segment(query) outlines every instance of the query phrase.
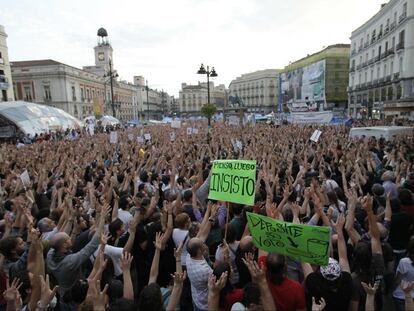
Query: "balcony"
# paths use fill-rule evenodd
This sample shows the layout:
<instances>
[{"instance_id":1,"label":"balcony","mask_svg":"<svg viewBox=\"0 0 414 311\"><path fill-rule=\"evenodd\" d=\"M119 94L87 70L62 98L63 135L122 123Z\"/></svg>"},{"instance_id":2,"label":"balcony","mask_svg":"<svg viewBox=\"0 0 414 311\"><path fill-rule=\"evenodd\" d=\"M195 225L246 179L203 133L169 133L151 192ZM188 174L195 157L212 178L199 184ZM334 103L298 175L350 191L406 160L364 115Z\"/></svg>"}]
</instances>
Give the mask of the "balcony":
<instances>
[{"instance_id":1,"label":"balcony","mask_svg":"<svg viewBox=\"0 0 414 311\"><path fill-rule=\"evenodd\" d=\"M376 40L376 37L374 37L376 36L372 37L371 42L372 45Z\"/></svg>"},{"instance_id":2,"label":"balcony","mask_svg":"<svg viewBox=\"0 0 414 311\"><path fill-rule=\"evenodd\" d=\"M358 47L358 52L362 51L363 47L362 45Z\"/></svg>"},{"instance_id":3,"label":"balcony","mask_svg":"<svg viewBox=\"0 0 414 311\"><path fill-rule=\"evenodd\" d=\"M361 69L362 65L363 64L360 64L356 66L356 69L359 70Z\"/></svg>"},{"instance_id":4,"label":"balcony","mask_svg":"<svg viewBox=\"0 0 414 311\"><path fill-rule=\"evenodd\" d=\"M363 62L362 64L362 68L365 68L368 64L367 60L366 62Z\"/></svg>"},{"instance_id":5,"label":"balcony","mask_svg":"<svg viewBox=\"0 0 414 311\"><path fill-rule=\"evenodd\" d=\"M382 59L386 58L387 54L388 53L385 52L381 53L381 55L380 59Z\"/></svg>"},{"instance_id":6,"label":"balcony","mask_svg":"<svg viewBox=\"0 0 414 311\"><path fill-rule=\"evenodd\" d=\"M374 81L372 83L374 87L378 85L378 79L374 79L376 80L372 80Z\"/></svg>"},{"instance_id":7,"label":"balcony","mask_svg":"<svg viewBox=\"0 0 414 311\"><path fill-rule=\"evenodd\" d=\"M381 77L378 81L380 85L381 84L384 83L385 79L384 77L382 79Z\"/></svg>"},{"instance_id":8,"label":"balcony","mask_svg":"<svg viewBox=\"0 0 414 311\"><path fill-rule=\"evenodd\" d=\"M368 65L371 65L375 63L375 58L373 58L369 60Z\"/></svg>"},{"instance_id":9,"label":"balcony","mask_svg":"<svg viewBox=\"0 0 414 311\"><path fill-rule=\"evenodd\" d=\"M397 44L396 49L398 51L404 49L404 42L401 42Z\"/></svg>"},{"instance_id":10,"label":"balcony","mask_svg":"<svg viewBox=\"0 0 414 311\"><path fill-rule=\"evenodd\" d=\"M367 84L367 88L371 88L372 86L372 81L368 82L367 82L366 86Z\"/></svg>"},{"instance_id":11,"label":"balcony","mask_svg":"<svg viewBox=\"0 0 414 311\"><path fill-rule=\"evenodd\" d=\"M395 53L394 48L392 48L388 50L388 55L394 55Z\"/></svg>"},{"instance_id":12,"label":"balcony","mask_svg":"<svg viewBox=\"0 0 414 311\"><path fill-rule=\"evenodd\" d=\"M389 31L389 26L386 26L384 32L384 34L387 34Z\"/></svg>"},{"instance_id":13,"label":"balcony","mask_svg":"<svg viewBox=\"0 0 414 311\"><path fill-rule=\"evenodd\" d=\"M386 76L385 81L387 82L391 82L391 75L387 75L389 76Z\"/></svg>"},{"instance_id":14,"label":"balcony","mask_svg":"<svg viewBox=\"0 0 414 311\"><path fill-rule=\"evenodd\" d=\"M374 57L375 62L377 62L381 60L381 55L377 55L379 56Z\"/></svg>"},{"instance_id":15,"label":"balcony","mask_svg":"<svg viewBox=\"0 0 414 311\"><path fill-rule=\"evenodd\" d=\"M355 70L355 66L351 66L353 67L350 67L349 72L354 72Z\"/></svg>"},{"instance_id":16,"label":"balcony","mask_svg":"<svg viewBox=\"0 0 414 311\"><path fill-rule=\"evenodd\" d=\"M357 51L354 49L353 51L352 49L351 56L353 56L357 54Z\"/></svg>"},{"instance_id":17,"label":"balcony","mask_svg":"<svg viewBox=\"0 0 414 311\"><path fill-rule=\"evenodd\" d=\"M364 44L364 48L367 48L369 46L369 42L367 42Z\"/></svg>"},{"instance_id":18,"label":"balcony","mask_svg":"<svg viewBox=\"0 0 414 311\"><path fill-rule=\"evenodd\" d=\"M399 17L399 24L403 22L406 18L407 17L407 13L405 12L403 12Z\"/></svg>"},{"instance_id":19,"label":"balcony","mask_svg":"<svg viewBox=\"0 0 414 311\"><path fill-rule=\"evenodd\" d=\"M399 75L401 74L398 73L394 73L393 77L394 81L399 79Z\"/></svg>"},{"instance_id":20,"label":"balcony","mask_svg":"<svg viewBox=\"0 0 414 311\"><path fill-rule=\"evenodd\" d=\"M379 32L378 37L378 39L382 38L382 34L383 36L382 32Z\"/></svg>"}]
</instances>

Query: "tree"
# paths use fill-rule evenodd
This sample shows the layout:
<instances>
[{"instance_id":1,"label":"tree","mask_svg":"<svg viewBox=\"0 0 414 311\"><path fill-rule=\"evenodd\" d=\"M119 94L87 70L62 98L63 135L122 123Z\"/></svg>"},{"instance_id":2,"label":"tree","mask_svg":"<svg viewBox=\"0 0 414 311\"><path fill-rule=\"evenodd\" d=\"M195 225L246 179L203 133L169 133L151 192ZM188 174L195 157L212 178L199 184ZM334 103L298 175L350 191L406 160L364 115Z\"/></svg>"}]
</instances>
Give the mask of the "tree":
<instances>
[{"instance_id":1,"label":"tree","mask_svg":"<svg viewBox=\"0 0 414 311\"><path fill-rule=\"evenodd\" d=\"M201 109L202 114L206 117L207 117L208 121L208 126L212 125L211 124L211 120L212 116L216 113L217 109L215 105L213 104L208 103L208 104L203 105Z\"/></svg>"}]
</instances>

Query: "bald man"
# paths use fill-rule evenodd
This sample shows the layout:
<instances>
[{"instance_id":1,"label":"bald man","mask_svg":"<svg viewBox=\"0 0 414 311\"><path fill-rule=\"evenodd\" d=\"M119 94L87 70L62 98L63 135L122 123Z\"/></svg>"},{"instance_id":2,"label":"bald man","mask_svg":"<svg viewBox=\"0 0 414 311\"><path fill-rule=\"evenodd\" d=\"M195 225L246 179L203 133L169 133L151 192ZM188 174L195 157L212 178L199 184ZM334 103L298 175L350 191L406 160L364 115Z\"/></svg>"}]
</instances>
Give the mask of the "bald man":
<instances>
[{"instance_id":1,"label":"bald man","mask_svg":"<svg viewBox=\"0 0 414 311\"><path fill-rule=\"evenodd\" d=\"M257 259L257 249L254 244L253 239L251 236L246 236L241 239L238 247L236 251L236 257L235 261L239 275L239 282L237 286L239 288L243 288L247 283L251 282L251 277L249 272L245 264L244 264L242 259L246 256L244 255L248 253L253 253L256 259Z\"/></svg>"}]
</instances>

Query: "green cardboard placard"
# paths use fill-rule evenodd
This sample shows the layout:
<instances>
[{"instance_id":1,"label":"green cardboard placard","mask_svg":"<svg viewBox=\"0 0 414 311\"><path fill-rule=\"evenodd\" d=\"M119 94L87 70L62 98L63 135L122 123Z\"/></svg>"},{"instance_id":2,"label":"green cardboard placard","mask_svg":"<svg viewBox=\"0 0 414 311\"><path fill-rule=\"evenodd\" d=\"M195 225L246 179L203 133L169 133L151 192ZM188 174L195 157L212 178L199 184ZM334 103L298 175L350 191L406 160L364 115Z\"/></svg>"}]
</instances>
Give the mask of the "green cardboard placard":
<instances>
[{"instance_id":1,"label":"green cardboard placard","mask_svg":"<svg viewBox=\"0 0 414 311\"><path fill-rule=\"evenodd\" d=\"M256 160L217 160L213 162L212 173L210 181L209 195L208 198L211 199L248 205L254 205L255 195L256 173Z\"/></svg>"},{"instance_id":2,"label":"green cardboard placard","mask_svg":"<svg viewBox=\"0 0 414 311\"><path fill-rule=\"evenodd\" d=\"M268 217L248 212L247 214L248 224L254 242L257 247L268 252L274 252L296 258L304 262L317 264L325 267L328 263L328 256L330 237L330 228L326 227L304 225L300 224L295 224L273 219Z\"/></svg>"}]
</instances>

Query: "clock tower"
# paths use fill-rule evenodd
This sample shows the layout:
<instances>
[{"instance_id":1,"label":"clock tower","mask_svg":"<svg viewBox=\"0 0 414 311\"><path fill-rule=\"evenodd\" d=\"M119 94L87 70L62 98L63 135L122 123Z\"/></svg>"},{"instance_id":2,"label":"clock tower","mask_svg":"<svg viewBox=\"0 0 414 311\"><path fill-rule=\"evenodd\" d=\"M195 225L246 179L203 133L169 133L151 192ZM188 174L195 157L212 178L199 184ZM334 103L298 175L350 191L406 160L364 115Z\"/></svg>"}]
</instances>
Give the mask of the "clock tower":
<instances>
[{"instance_id":1,"label":"clock tower","mask_svg":"<svg viewBox=\"0 0 414 311\"><path fill-rule=\"evenodd\" d=\"M98 42L97 46L94 47L95 55L95 65L102 68L106 71L110 70L109 69L109 61L111 60L112 64L111 65L113 69L113 50L108 40L108 34L105 28L100 28L97 33L98 37Z\"/></svg>"}]
</instances>

